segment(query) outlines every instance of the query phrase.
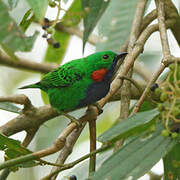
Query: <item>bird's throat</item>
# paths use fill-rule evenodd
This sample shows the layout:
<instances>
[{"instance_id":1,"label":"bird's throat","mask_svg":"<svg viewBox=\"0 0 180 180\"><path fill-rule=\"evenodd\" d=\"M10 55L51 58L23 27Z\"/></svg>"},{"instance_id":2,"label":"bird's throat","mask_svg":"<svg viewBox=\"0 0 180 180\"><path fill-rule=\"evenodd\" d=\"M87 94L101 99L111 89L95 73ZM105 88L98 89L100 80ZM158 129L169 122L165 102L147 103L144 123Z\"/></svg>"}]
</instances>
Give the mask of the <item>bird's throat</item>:
<instances>
[{"instance_id":1,"label":"bird's throat","mask_svg":"<svg viewBox=\"0 0 180 180\"><path fill-rule=\"evenodd\" d=\"M97 70L92 73L91 76L92 80L96 82L101 82L108 71L106 68L102 68L102 69Z\"/></svg>"}]
</instances>

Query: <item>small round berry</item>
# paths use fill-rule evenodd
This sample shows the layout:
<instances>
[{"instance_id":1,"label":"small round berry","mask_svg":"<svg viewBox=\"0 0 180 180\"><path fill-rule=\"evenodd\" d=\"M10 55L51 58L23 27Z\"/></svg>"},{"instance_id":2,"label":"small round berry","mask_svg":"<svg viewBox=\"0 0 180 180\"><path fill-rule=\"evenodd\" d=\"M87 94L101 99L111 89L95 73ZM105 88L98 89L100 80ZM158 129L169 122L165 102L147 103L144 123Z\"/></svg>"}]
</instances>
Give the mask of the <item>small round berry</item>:
<instances>
[{"instance_id":1,"label":"small round berry","mask_svg":"<svg viewBox=\"0 0 180 180\"><path fill-rule=\"evenodd\" d=\"M171 135L171 136L173 139L177 138L178 134L179 133L173 132Z\"/></svg>"},{"instance_id":2,"label":"small round berry","mask_svg":"<svg viewBox=\"0 0 180 180\"><path fill-rule=\"evenodd\" d=\"M159 88L157 88L155 89L155 93L157 96L161 96L160 95L162 92L163 91Z\"/></svg>"},{"instance_id":3,"label":"small round berry","mask_svg":"<svg viewBox=\"0 0 180 180\"><path fill-rule=\"evenodd\" d=\"M167 129L165 129L161 131L161 135L165 137L169 137L170 133Z\"/></svg>"},{"instance_id":4,"label":"small round berry","mask_svg":"<svg viewBox=\"0 0 180 180\"><path fill-rule=\"evenodd\" d=\"M54 42L53 45L54 48L59 48L60 47L60 43L58 42Z\"/></svg>"},{"instance_id":5,"label":"small round berry","mask_svg":"<svg viewBox=\"0 0 180 180\"><path fill-rule=\"evenodd\" d=\"M43 38L47 38L48 34L44 33L42 36Z\"/></svg>"},{"instance_id":6,"label":"small round berry","mask_svg":"<svg viewBox=\"0 0 180 180\"><path fill-rule=\"evenodd\" d=\"M48 18L44 17L44 21L45 23L49 23L50 22Z\"/></svg>"},{"instance_id":7,"label":"small round berry","mask_svg":"<svg viewBox=\"0 0 180 180\"><path fill-rule=\"evenodd\" d=\"M77 180L77 177L74 175L72 175L68 178L70 178L70 180Z\"/></svg>"},{"instance_id":8,"label":"small round berry","mask_svg":"<svg viewBox=\"0 0 180 180\"><path fill-rule=\"evenodd\" d=\"M154 92L156 88L157 89L159 87L157 83L155 83L151 86L150 90Z\"/></svg>"},{"instance_id":9,"label":"small round berry","mask_svg":"<svg viewBox=\"0 0 180 180\"><path fill-rule=\"evenodd\" d=\"M42 27L42 29L46 30L46 29L50 27L49 24L44 24Z\"/></svg>"},{"instance_id":10,"label":"small round berry","mask_svg":"<svg viewBox=\"0 0 180 180\"><path fill-rule=\"evenodd\" d=\"M57 4L55 4L57 3L51 0L49 0L49 1L48 5L53 8L56 7Z\"/></svg>"},{"instance_id":11,"label":"small round berry","mask_svg":"<svg viewBox=\"0 0 180 180\"><path fill-rule=\"evenodd\" d=\"M163 102L167 100L168 98L168 94L165 92L163 92L160 97L160 100Z\"/></svg>"},{"instance_id":12,"label":"small round berry","mask_svg":"<svg viewBox=\"0 0 180 180\"><path fill-rule=\"evenodd\" d=\"M172 111L172 113L174 116L178 116L176 115L180 114L180 109L178 107L174 107Z\"/></svg>"},{"instance_id":13,"label":"small round berry","mask_svg":"<svg viewBox=\"0 0 180 180\"><path fill-rule=\"evenodd\" d=\"M51 28L49 28L45 31L49 34L53 34L54 30L54 29L50 27Z\"/></svg>"},{"instance_id":14,"label":"small round berry","mask_svg":"<svg viewBox=\"0 0 180 180\"><path fill-rule=\"evenodd\" d=\"M172 127L171 131L173 132L180 133L180 128L175 126L173 127Z\"/></svg>"},{"instance_id":15,"label":"small round berry","mask_svg":"<svg viewBox=\"0 0 180 180\"><path fill-rule=\"evenodd\" d=\"M160 111L164 110L164 108L163 104L159 103L157 107L158 109L158 111L162 112Z\"/></svg>"},{"instance_id":16,"label":"small round berry","mask_svg":"<svg viewBox=\"0 0 180 180\"><path fill-rule=\"evenodd\" d=\"M54 42L54 39L51 37L47 39L48 44L52 44L53 46Z\"/></svg>"}]
</instances>

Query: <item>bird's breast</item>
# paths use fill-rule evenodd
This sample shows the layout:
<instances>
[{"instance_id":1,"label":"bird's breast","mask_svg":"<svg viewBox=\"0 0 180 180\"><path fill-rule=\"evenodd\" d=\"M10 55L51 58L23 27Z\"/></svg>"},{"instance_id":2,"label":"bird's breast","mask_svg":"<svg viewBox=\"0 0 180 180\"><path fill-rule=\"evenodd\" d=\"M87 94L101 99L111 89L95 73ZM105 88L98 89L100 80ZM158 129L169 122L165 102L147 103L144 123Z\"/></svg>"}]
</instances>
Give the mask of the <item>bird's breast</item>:
<instances>
[{"instance_id":1,"label":"bird's breast","mask_svg":"<svg viewBox=\"0 0 180 180\"><path fill-rule=\"evenodd\" d=\"M88 86L88 87L85 93L86 94L84 98L80 100L78 107L79 109L79 107L83 107L94 103L104 97L105 97L105 96L108 92L110 88L110 81L102 81L100 82L94 82Z\"/></svg>"}]
</instances>

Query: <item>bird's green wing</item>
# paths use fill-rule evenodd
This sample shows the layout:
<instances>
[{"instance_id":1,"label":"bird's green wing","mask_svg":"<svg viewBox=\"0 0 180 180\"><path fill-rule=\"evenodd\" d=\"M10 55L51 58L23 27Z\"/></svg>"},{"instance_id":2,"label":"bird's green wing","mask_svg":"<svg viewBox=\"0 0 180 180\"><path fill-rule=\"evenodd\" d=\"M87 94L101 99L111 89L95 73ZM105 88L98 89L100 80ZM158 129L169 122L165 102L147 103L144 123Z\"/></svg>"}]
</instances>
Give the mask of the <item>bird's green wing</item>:
<instances>
[{"instance_id":1,"label":"bird's green wing","mask_svg":"<svg viewBox=\"0 0 180 180\"><path fill-rule=\"evenodd\" d=\"M71 65L67 66L62 66L59 68L45 75L45 76L40 82L41 86L43 86L45 88L62 87L67 87L72 85L76 82L82 79L83 78L83 74L80 70L73 66L69 66Z\"/></svg>"}]
</instances>

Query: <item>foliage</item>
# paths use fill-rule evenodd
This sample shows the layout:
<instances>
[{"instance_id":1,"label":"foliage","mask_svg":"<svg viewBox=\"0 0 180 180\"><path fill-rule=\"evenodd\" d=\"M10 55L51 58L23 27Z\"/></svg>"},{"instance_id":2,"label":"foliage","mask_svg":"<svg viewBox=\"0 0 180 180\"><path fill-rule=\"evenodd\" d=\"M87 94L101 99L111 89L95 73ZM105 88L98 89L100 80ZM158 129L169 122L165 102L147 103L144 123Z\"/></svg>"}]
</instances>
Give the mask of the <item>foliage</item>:
<instances>
[{"instance_id":1,"label":"foliage","mask_svg":"<svg viewBox=\"0 0 180 180\"><path fill-rule=\"evenodd\" d=\"M76 137L78 130L71 129L64 117L55 115L53 110L47 110L47 106L40 107L36 104L48 104L48 99L46 95L42 94L44 102L39 102L38 97L30 91L28 95L30 100L36 107L32 106L27 99L15 100L12 94L8 95L9 99L5 103L2 96L0 96L0 113L2 113L1 120L5 111L9 114L14 116L12 120L4 125L0 126L0 150L5 152L5 162L0 165L0 169L6 167L10 167L10 171L16 171L22 168L42 165L32 161L37 159L33 152L37 150L39 154L43 157L43 153L51 154L48 147L52 145L53 141L57 142L56 138L61 139L58 133L63 133L63 141L57 145L61 146L66 140L66 144L63 148L60 155L60 165L53 169L59 170L57 173L67 169L71 169L65 174L69 177L73 174L79 179L103 180L109 178L112 180L121 179L137 179L148 173L155 164L161 159L163 159L165 180L172 180L180 178L180 147L179 143L180 139L180 72L179 58L165 55L164 48L157 48L157 43L163 47L163 43L155 39L157 34L153 35L154 43L150 38L151 34L160 29L160 24L151 26L151 22L153 18L157 18L157 13L154 17L150 16L145 21L144 19L146 12L143 13L141 24L149 22L148 26L141 33L141 27L135 27L140 30L137 39L141 37L141 42L137 41L135 37L131 38L132 24L134 19L138 20L136 14L138 3L146 1L102 0L21 0L2 0L0 3L0 66L3 65L18 69L23 67L27 70L33 70L37 73L44 72L45 64L50 67L46 72L58 65L64 63L66 53L71 54L71 39L75 34L82 39L82 52L87 52L85 46L87 42L92 43L95 47L97 51L106 50L110 50L118 52L122 49L129 52L130 59L137 58L138 62L143 63L143 69L138 69L132 76L135 80L131 86L135 85L138 90L135 100L128 109L119 116L119 108L118 101L123 105L129 90L131 95L130 99L135 93L134 89L127 89L119 96L119 88L104 109L103 115L98 118L97 123L99 136L96 140L103 146L98 149L95 172L88 171L89 166L87 161L80 163L81 161L94 156L91 154L84 158L79 155L81 152L85 152L86 146L82 145L88 141L88 128L86 127L81 134L81 138ZM0 82L2 94L12 93L17 95L17 85L29 77L34 77L33 74L26 75L24 71L16 73L12 72L7 68L1 68L0 73L1 77ZM175 7L171 0L163 1L165 13L166 27L172 31L177 42L174 46L180 44L179 35L173 32L179 32L180 26L180 17L177 12L178 7ZM33 144L38 144L27 148L22 146L20 141L7 137L23 130L27 133L25 140L28 145L32 140L37 131L37 134ZM39 55L37 44L41 41L46 46L43 51L42 65L32 60L31 51L37 50ZM158 87L153 90L148 85L147 79L143 77L143 70L149 74L149 81L159 78ZM146 97L143 101L136 114L132 114L142 93L141 91L147 92ZM162 74L158 68L165 61L161 61L161 54L166 61L164 65L169 66L169 70ZM71 112L74 117L81 117L85 109ZM64 163L72 150L75 161L71 159L72 163ZM118 87L120 82L118 77L113 83L112 92L114 87ZM11 87L6 80L7 76L9 80L15 79ZM149 0L144 9L150 11L149 4L153 1ZM43 107L50 113L44 117ZM25 123L25 129L20 129L20 123ZM3 92L5 86L10 87L9 91ZM167 23L174 18L172 27ZM58 165L42 161L42 163L56 166ZM14 10L19 12L17 21L16 13L12 13ZM150 76L156 71L157 78ZM46 174L47 172L41 168L41 174ZM22 104L24 108L16 105L13 103ZM123 45L131 39L128 46ZM120 143L122 143L118 149L114 148ZM29 61L25 60L23 55L27 56ZM129 67L133 67L134 62L128 65ZM79 47L75 42L73 48ZM156 0L156 6L161 0ZM48 161L54 162L54 159L48 159ZM123 69L120 73L127 67L124 64ZM142 47L141 52L136 50ZM73 150L73 145L78 140ZM51 11L55 12L52 17ZM134 45L130 44L135 40ZM70 138L74 139L69 143ZM6 78L2 78L5 73ZM41 73L40 77L45 76ZM123 114L129 114L128 117ZM84 114L88 115L89 111ZM127 82L123 80L123 84ZM9 132L5 131L9 128ZM92 133L90 137L92 141ZM78 164L75 168L72 167ZM148 40L146 47L146 40Z\"/></svg>"},{"instance_id":2,"label":"foliage","mask_svg":"<svg viewBox=\"0 0 180 180\"><path fill-rule=\"evenodd\" d=\"M4 51L5 51L11 56L15 59L17 58L14 56L14 52L19 51L30 51L37 36L37 33L36 33L31 37L26 37L22 30L20 28L9 14L8 11L8 9L5 4L1 1L0 4L0 10L1 14L0 15L0 19L2 20L0 30L0 44ZM3 21L3 19L6 19L6 21Z\"/></svg>"},{"instance_id":3,"label":"foliage","mask_svg":"<svg viewBox=\"0 0 180 180\"><path fill-rule=\"evenodd\" d=\"M83 45L83 50L84 52L85 44L87 41L90 34L94 28L102 14L103 14L108 5L109 1L109 0L106 1L102 0L92 1L94 0L82 0L82 5L83 9L87 12L86 18L84 18L84 28Z\"/></svg>"},{"instance_id":4,"label":"foliage","mask_svg":"<svg viewBox=\"0 0 180 180\"><path fill-rule=\"evenodd\" d=\"M4 136L1 134L0 135L0 142L1 142L0 146L0 150L3 150L4 151L6 156L5 157L6 160L12 159L17 157L32 153L32 152L25 148L26 147L21 146L21 142L17 140L12 139ZM17 165L12 167L11 170L15 171L19 167L31 167L37 164L33 161L31 161L21 164L17 164Z\"/></svg>"},{"instance_id":5,"label":"foliage","mask_svg":"<svg viewBox=\"0 0 180 180\"><path fill-rule=\"evenodd\" d=\"M107 177L112 177L110 178L114 180L118 178L121 179L127 179L131 177L133 178L131 179L136 179L140 177L145 174L148 170L171 150L177 143L179 138L173 141L171 137L167 138L162 136L161 133L163 126L161 125L157 125L154 132L149 134L149 132L144 132L136 137L124 146L111 156L105 161L91 179L96 180L103 180Z\"/></svg>"}]
</instances>

